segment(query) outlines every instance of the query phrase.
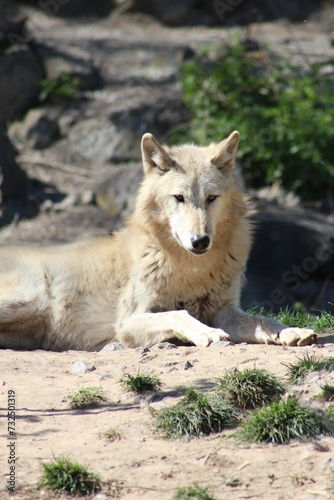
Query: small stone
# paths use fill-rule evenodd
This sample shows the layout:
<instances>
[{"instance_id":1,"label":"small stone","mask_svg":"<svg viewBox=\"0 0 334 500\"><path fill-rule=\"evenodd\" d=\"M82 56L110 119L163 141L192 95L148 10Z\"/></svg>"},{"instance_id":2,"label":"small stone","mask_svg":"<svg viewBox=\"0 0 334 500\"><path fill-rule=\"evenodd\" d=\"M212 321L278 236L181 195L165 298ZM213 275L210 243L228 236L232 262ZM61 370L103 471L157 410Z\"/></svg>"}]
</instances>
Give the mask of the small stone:
<instances>
[{"instance_id":1,"label":"small stone","mask_svg":"<svg viewBox=\"0 0 334 500\"><path fill-rule=\"evenodd\" d=\"M93 371L96 370L95 366L88 362L83 361L79 361L72 364L71 371L72 374L79 375L85 374Z\"/></svg>"},{"instance_id":2,"label":"small stone","mask_svg":"<svg viewBox=\"0 0 334 500\"><path fill-rule=\"evenodd\" d=\"M124 349L124 346L121 344L117 342L112 342L110 343L109 343L100 350L100 352L111 352L116 350L120 350Z\"/></svg>"},{"instance_id":3,"label":"small stone","mask_svg":"<svg viewBox=\"0 0 334 500\"><path fill-rule=\"evenodd\" d=\"M210 347L226 347L232 345L233 345L233 343L229 341L220 340L218 341L212 342L210 345Z\"/></svg>"},{"instance_id":4,"label":"small stone","mask_svg":"<svg viewBox=\"0 0 334 500\"><path fill-rule=\"evenodd\" d=\"M104 493L100 493L96 494L93 498L93 500L107 500L108 498L106 494Z\"/></svg>"},{"instance_id":5,"label":"small stone","mask_svg":"<svg viewBox=\"0 0 334 500\"><path fill-rule=\"evenodd\" d=\"M151 351L150 350L150 349L146 347L139 347L135 349L135 352L140 355L144 354Z\"/></svg>"},{"instance_id":6,"label":"small stone","mask_svg":"<svg viewBox=\"0 0 334 500\"><path fill-rule=\"evenodd\" d=\"M324 460L323 465L323 470L331 470L334 466L334 459L332 458L326 458L328 459Z\"/></svg>"},{"instance_id":7,"label":"small stone","mask_svg":"<svg viewBox=\"0 0 334 500\"><path fill-rule=\"evenodd\" d=\"M160 367L169 367L177 365L180 362L176 361L164 361L159 364Z\"/></svg>"},{"instance_id":8,"label":"small stone","mask_svg":"<svg viewBox=\"0 0 334 500\"><path fill-rule=\"evenodd\" d=\"M156 356L158 355L153 355L149 356L143 355L139 362L139 363L143 364L153 360L158 357Z\"/></svg>"},{"instance_id":9,"label":"small stone","mask_svg":"<svg viewBox=\"0 0 334 500\"><path fill-rule=\"evenodd\" d=\"M125 372L123 371L127 370L127 366L125 365L120 365L114 370L117 372Z\"/></svg>"},{"instance_id":10,"label":"small stone","mask_svg":"<svg viewBox=\"0 0 334 500\"><path fill-rule=\"evenodd\" d=\"M188 370L189 368L193 367L193 365L190 361L186 361L184 362L179 364L180 368L184 370Z\"/></svg>"},{"instance_id":11,"label":"small stone","mask_svg":"<svg viewBox=\"0 0 334 500\"><path fill-rule=\"evenodd\" d=\"M154 347L160 349L173 349L178 347L174 344L167 342L160 342L162 343L155 344Z\"/></svg>"}]
</instances>

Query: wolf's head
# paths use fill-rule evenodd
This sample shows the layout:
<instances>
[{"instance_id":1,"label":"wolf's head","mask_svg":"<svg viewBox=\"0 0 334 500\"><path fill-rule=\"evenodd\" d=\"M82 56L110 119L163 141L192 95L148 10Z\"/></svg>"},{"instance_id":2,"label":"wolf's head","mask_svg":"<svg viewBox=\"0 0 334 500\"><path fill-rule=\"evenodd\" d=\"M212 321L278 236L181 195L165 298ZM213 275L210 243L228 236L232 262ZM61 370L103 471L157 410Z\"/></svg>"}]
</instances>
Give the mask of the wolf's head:
<instances>
[{"instance_id":1,"label":"wolf's head","mask_svg":"<svg viewBox=\"0 0 334 500\"><path fill-rule=\"evenodd\" d=\"M231 184L234 184L232 172L240 134L235 130L228 138L217 144L212 144L207 147L200 147L192 145L185 145L174 147L163 146L149 133L144 134L142 141L142 152L145 177L141 192L145 196L146 206L153 220L168 229L173 238L186 250L196 255L201 255L209 251L214 243L217 226L226 216L225 211Z\"/></svg>"}]
</instances>

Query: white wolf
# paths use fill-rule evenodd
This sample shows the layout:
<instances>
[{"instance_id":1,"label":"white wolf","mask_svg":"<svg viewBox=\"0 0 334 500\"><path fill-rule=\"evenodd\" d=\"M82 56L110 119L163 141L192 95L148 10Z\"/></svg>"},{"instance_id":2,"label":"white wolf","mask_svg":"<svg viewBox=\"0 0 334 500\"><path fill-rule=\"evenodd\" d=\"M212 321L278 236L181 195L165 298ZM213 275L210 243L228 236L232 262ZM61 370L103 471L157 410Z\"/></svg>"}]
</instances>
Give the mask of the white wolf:
<instances>
[{"instance_id":1,"label":"white wolf","mask_svg":"<svg viewBox=\"0 0 334 500\"><path fill-rule=\"evenodd\" d=\"M189 145L174 147L161 146L151 134L145 134L142 139L143 166L145 175L138 196L134 212L123 229L112 236L97 238L83 242L44 249L17 247L0 249L0 347L17 349L82 350L99 350L112 341L118 341L127 346L149 346L173 338L203 346L220 339L230 339L234 342L252 342L297 345L306 345L317 341L313 330L286 327L271 319L245 314L239 307L240 292L252 238L252 224L249 219L249 202L233 177L233 166L239 138L238 132L234 132L220 143L204 147Z\"/></svg>"}]
</instances>

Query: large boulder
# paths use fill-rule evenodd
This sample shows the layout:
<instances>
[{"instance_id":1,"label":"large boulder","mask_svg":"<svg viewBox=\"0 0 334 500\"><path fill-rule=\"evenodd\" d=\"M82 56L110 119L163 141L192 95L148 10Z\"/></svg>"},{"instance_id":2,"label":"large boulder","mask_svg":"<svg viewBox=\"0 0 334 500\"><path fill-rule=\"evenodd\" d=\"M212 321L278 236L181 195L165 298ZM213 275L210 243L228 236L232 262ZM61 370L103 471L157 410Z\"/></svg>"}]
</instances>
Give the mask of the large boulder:
<instances>
[{"instance_id":1,"label":"large boulder","mask_svg":"<svg viewBox=\"0 0 334 500\"><path fill-rule=\"evenodd\" d=\"M204 0L133 0L132 5L132 9L149 14L165 24L173 26L188 25L224 25L247 24L254 22L259 22L273 20L280 18L285 18L291 21L302 21L311 15L319 6L324 0L317 2L313 0L297 0L292 2L287 0L278 0L274 3L260 0L249 0L245 2L242 0L214 0L210 1Z\"/></svg>"},{"instance_id":2,"label":"large boulder","mask_svg":"<svg viewBox=\"0 0 334 500\"><path fill-rule=\"evenodd\" d=\"M22 201L26 199L27 193L28 180L26 174L19 166L16 161L16 153L8 137L4 127L0 127L0 169L1 181L0 183L1 197L3 201L15 197L19 197Z\"/></svg>"},{"instance_id":3,"label":"large boulder","mask_svg":"<svg viewBox=\"0 0 334 500\"><path fill-rule=\"evenodd\" d=\"M285 306L291 306L296 302L300 302L309 309L334 311L334 217L321 214L311 210L300 207L288 208L272 203L266 203L262 202L260 206L254 244L248 266L248 281L245 287L243 300L246 305L256 304L270 311L276 311Z\"/></svg>"},{"instance_id":4,"label":"large boulder","mask_svg":"<svg viewBox=\"0 0 334 500\"><path fill-rule=\"evenodd\" d=\"M85 16L101 17L109 15L115 4L114 0L99 0L96 2L89 0L41 0L37 2L38 7L44 11L47 15L52 16L77 17L87 17Z\"/></svg>"},{"instance_id":5,"label":"large boulder","mask_svg":"<svg viewBox=\"0 0 334 500\"><path fill-rule=\"evenodd\" d=\"M181 122L185 115L184 106L180 100L176 99L173 93L166 91L165 95L156 100L152 99L148 102L133 103L132 107L124 107L110 112L109 116L102 117L96 116L81 120L70 129L68 137L69 150L89 161L96 164L103 164L107 162L119 162L135 160L140 160L141 156L140 149L141 138L144 132L153 131L159 140L172 128L177 124Z\"/></svg>"},{"instance_id":6,"label":"large boulder","mask_svg":"<svg viewBox=\"0 0 334 500\"><path fill-rule=\"evenodd\" d=\"M44 70L39 60L33 51L29 46L22 45L20 46L13 46L3 51L0 51L0 93L1 97L0 116L0 123L10 120L15 116L22 113L37 100L39 94L41 81L44 76Z\"/></svg>"}]
</instances>

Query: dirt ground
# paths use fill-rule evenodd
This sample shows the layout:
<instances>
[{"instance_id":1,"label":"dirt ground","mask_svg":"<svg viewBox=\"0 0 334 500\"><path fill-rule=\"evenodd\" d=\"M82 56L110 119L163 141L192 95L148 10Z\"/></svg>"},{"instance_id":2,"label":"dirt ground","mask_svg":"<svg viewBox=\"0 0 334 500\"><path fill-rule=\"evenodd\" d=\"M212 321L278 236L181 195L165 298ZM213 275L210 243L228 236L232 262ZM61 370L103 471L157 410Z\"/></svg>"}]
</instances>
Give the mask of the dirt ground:
<instances>
[{"instance_id":1,"label":"dirt ground","mask_svg":"<svg viewBox=\"0 0 334 500\"><path fill-rule=\"evenodd\" d=\"M6 476L9 472L8 459L9 455L6 411L9 391L15 391L16 423L17 438L15 442L16 464L16 493L11 495L10 499L58 498L48 491L34 490L41 474L41 461L50 461L53 457L66 456L87 466L104 480L120 486L119 497L125 499L170 500L177 488L197 484L206 488L218 499L306 499L331 498L329 488L334 478L334 437L325 437L319 442L327 448L319 448L313 443L292 442L288 445L239 445L231 437L232 430L190 441L173 441L162 438L157 432L148 406L158 409L175 403L184 393L184 388L191 386L206 391L212 390L218 377L227 369L236 366L240 369L257 366L277 374L282 381L287 381L287 363L294 362L303 352L314 352L320 357L334 356L333 336L329 334L320 339L320 346L301 348L289 348L261 345L233 345L203 348L185 346L170 348L153 347L145 354L132 349L95 353L73 351L61 353L39 351L31 352L15 352L7 349L0 352L1 382L0 401L2 415L0 456L2 465L0 499L7 499ZM118 380L126 373L135 374L148 371L158 374L163 384L161 391L140 397L124 392ZM100 386L109 400L101 408L87 411L70 410L68 396L86 386ZM303 385L289 386L289 392L296 392L304 403L311 401L324 382L334 384L334 374L315 373L309 376ZM97 370L81 375L71 374L72 363L81 360L92 363ZM121 439L112 442L102 435L111 427L120 431ZM184 361L189 361L192 366L185 370ZM100 494L97 498L111 498Z\"/></svg>"}]
</instances>

